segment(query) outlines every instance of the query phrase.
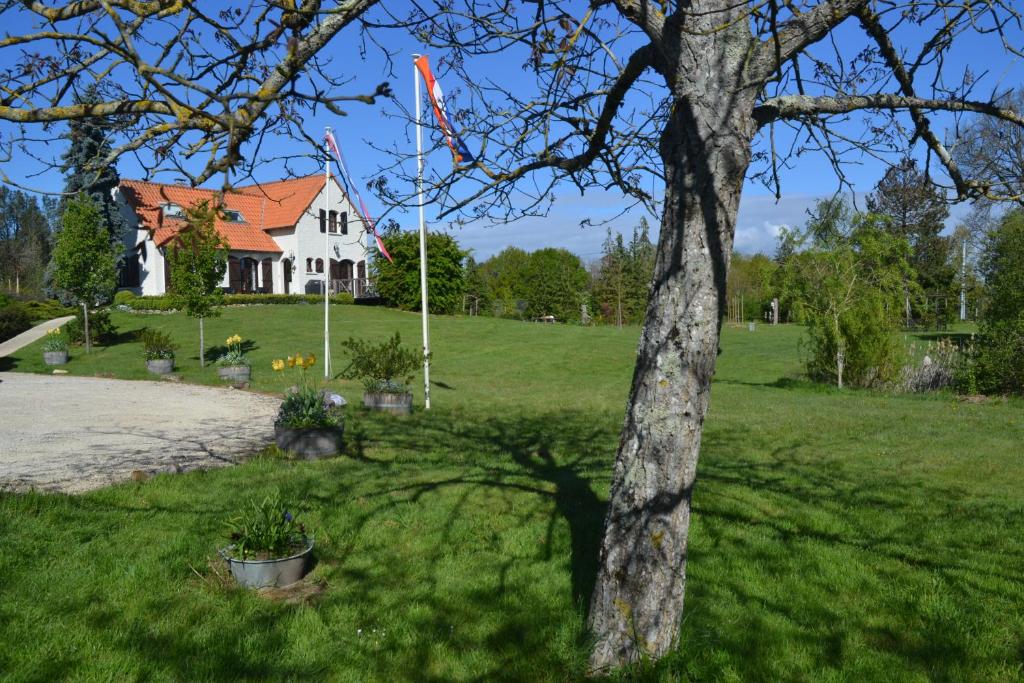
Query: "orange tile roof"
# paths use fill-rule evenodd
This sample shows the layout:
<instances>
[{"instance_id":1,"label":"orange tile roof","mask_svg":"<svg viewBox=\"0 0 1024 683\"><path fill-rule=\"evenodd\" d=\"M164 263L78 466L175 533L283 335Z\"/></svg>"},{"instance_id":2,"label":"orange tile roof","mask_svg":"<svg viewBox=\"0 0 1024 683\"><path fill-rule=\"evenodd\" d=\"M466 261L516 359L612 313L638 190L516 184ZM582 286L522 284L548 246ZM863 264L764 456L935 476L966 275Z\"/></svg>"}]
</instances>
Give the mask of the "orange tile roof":
<instances>
[{"instance_id":1,"label":"orange tile roof","mask_svg":"<svg viewBox=\"0 0 1024 683\"><path fill-rule=\"evenodd\" d=\"M263 217L263 229L267 230L294 226L322 189L324 185L324 176L319 174L309 176L279 181L236 187L235 192L260 199Z\"/></svg>"},{"instance_id":2,"label":"orange tile roof","mask_svg":"<svg viewBox=\"0 0 1024 683\"><path fill-rule=\"evenodd\" d=\"M324 186L324 177L318 174L305 177L241 187L224 194L225 209L241 212L245 222L230 222L218 218L214 227L234 250L281 253L281 249L265 231L294 226ZM200 201L213 199L215 190L122 179L120 186L127 200L140 218L143 227L152 231L157 246L163 246L178 233L185 224L182 219L163 215L162 206L171 202L186 209Z\"/></svg>"}]
</instances>

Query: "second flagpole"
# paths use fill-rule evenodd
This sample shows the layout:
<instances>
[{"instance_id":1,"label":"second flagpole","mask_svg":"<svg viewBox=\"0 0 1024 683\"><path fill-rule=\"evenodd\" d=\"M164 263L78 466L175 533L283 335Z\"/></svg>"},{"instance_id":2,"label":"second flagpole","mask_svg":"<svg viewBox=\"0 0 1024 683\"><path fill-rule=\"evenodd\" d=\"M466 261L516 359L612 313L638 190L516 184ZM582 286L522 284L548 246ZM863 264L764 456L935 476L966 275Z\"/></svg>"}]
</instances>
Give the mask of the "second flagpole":
<instances>
[{"instance_id":1,"label":"second flagpole","mask_svg":"<svg viewBox=\"0 0 1024 683\"><path fill-rule=\"evenodd\" d=\"M426 410L430 410L430 394L429 363L430 355L428 303L426 238L425 213L423 194L423 174L424 164L422 146L421 102L420 87L420 79L415 61L422 55L413 54L413 68L415 87L415 99L417 154L417 189L419 213L420 269L423 347L424 357L423 361L424 373L424 406Z\"/></svg>"},{"instance_id":2,"label":"second flagpole","mask_svg":"<svg viewBox=\"0 0 1024 683\"><path fill-rule=\"evenodd\" d=\"M330 148L327 142L327 135L331 132L331 127L326 127L324 141L325 163L325 176L323 221L322 226L325 236L323 269L324 269L324 349L323 363L325 380L329 378L330 368L329 325L330 249L330 235L328 218L330 214L330 167L331 161Z\"/></svg>"}]
</instances>

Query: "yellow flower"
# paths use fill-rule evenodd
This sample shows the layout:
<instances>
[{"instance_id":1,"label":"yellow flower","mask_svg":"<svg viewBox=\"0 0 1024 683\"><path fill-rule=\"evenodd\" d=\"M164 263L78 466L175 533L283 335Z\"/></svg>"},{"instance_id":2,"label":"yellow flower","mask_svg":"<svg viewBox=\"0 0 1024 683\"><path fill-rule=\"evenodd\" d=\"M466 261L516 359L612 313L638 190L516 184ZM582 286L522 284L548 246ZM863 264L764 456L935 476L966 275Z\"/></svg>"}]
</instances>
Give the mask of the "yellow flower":
<instances>
[{"instance_id":1,"label":"yellow flower","mask_svg":"<svg viewBox=\"0 0 1024 683\"><path fill-rule=\"evenodd\" d=\"M300 369L304 367L304 360L302 355L300 354L296 354L295 361L296 367L297 365Z\"/></svg>"},{"instance_id":2,"label":"yellow flower","mask_svg":"<svg viewBox=\"0 0 1024 683\"><path fill-rule=\"evenodd\" d=\"M283 371L285 364L284 360L280 359L274 359L272 362L272 369L275 371Z\"/></svg>"},{"instance_id":3,"label":"yellow flower","mask_svg":"<svg viewBox=\"0 0 1024 683\"><path fill-rule=\"evenodd\" d=\"M287 363L288 367L295 367L296 362L294 357L290 356L287 359Z\"/></svg>"},{"instance_id":4,"label":"yellow flower","mask_svg":"<svg viewBox=\"0 0 1024 683\"><path fill-rule=\"evenodd\" d=\"M307 358L306 359L306 367L312 367L315 363L316 359L314 354L308 354Z\"/></svg>"},{"instance_id":5,"label":"yellow flower","mask_svg":"<svg viewBox=\"0 0 1024 683\"><path fill-rule=\"evenodd\" d=\"M232 343L233 338L231 337L230 337L225 340L225 344L229 347Z\"/></svg>"}]
</instances>

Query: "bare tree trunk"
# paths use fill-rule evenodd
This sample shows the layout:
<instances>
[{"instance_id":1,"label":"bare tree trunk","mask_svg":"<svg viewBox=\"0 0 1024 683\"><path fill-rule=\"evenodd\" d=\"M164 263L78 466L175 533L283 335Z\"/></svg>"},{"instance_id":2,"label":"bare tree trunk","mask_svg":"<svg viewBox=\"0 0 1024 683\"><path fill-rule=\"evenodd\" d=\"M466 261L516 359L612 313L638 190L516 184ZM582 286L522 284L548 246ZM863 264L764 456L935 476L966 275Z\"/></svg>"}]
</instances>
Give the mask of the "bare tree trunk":
<instances>
[{"instance_id":1,"label":"bare tree trunk","mask_svg":"<svg viewBox=\"0 0 1024 683\"><path fill-rule=\"evenodd\" d=\"M204 368L205 366L205 351L204 328L204 318L199 316L199 323L200 345L199 354L201 367Z\"/></svg>"},{"instance_id":2,"label":"bare tree trunk","mask_svg":"<svg viewBox=\"0 0 1024 683\"><path fill-rule=\"evenodd\" d=\"M687 72L703 77L684 80L689 92L678 98L662 138L661 150L666 176L665 202L654 277L639 347L629 403L617 455L589 623L596 642L589 665L596 672L648 656L656 658L668 652L677 638L683 607L687 539L690 520L690 501L726 302L726 279L742 183L748 163L754 123L737 112L750 111L747 95L729 96L728 88L714 82L728 66L703 63ZM694 49L688 55L710 55L707 49Z\"/></svg>"},{"instance_id":3,"label":"bare tree trunk","mask_svg":"<svg viewBox=\"0 0 1024 683\"><path fill-rule=\"evenodd\" d=\"M83 303L84 317L84 332L86 348L86 354L91 353L91 341L89 321L89 317L88 302Z\"/></svg>"}]
</instances>

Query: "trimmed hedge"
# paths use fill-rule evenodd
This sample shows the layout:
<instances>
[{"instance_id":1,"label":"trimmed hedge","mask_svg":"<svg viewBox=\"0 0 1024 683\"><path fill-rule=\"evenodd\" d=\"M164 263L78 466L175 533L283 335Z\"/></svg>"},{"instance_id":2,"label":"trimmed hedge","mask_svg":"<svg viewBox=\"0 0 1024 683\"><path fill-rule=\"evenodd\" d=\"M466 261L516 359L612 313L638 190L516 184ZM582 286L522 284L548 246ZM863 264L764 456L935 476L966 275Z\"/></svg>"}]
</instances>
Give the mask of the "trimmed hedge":
<instances>
[{"instance_id":1,"label":"trimmed hedge","mask_svg":"<svg viewBox=\"0 0 1024 683\"><path fill-rule=\"evenodd\" d=\"M296 304L300 303L315 304L322 303L324 298L320 295L310 294L225 294L223 298L223 305L253 305ZM136 297L122 297L122 301L116 301L118 306L136 311L172 311L176 309L168 296L152 296ZM330 297L330 304L354 304L354 299L351 294L343 293Z\"/></svg>"}]
</instances>

